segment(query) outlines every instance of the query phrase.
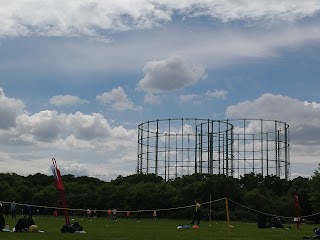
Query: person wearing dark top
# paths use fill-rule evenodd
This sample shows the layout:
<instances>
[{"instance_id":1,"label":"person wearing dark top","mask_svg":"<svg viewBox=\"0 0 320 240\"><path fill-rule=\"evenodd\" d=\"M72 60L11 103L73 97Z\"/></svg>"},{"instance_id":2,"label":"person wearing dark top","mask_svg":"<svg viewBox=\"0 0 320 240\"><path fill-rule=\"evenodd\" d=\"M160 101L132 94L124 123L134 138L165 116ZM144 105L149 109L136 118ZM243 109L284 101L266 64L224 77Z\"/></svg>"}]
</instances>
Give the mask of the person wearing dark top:
<instances>
[{"instance_id":1,"label":"person wearing dark top","mask_svg":"<svg viewBox=\"0 0 320 240\"><path fill-rule=\"evenodd\" d=\"M201 224L200 223L201 216L201 212L200 210L201 204L197 201L199 200L195 200L195 210L193 220L191 223L191 224L195 224L194 223L197 219L197 225Z\"/></svg>"},{"instance_id":2,"label":"person wearing dark top","mask_svg":"<svg viewBox=\"0 0 320 240\"><path fill-rule=\"evenodd\" d=\"M0 201L0 230L1 232L4 227L5 225L5 218L4 220L3 213L4 211L2 203Z\"/></svg>"}]
</instances>

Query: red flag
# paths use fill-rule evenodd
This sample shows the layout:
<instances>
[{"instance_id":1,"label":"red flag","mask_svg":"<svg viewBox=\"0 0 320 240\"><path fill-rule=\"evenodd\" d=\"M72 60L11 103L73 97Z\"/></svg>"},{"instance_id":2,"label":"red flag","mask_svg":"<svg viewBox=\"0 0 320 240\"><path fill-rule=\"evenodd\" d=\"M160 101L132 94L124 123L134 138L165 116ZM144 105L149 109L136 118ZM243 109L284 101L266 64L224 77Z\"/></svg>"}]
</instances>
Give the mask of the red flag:
<instances>
[{"instance_id":1,"label":"red flag","mask_svg":"<svg viewBox=\"0 0 320 240\"><path fill-rule=\"evenodd\" d=\"M64 186L62 180L59 169L58 170L57 165L55 160L53 157L52 162L53 160L53 164L51 168L52 169L55 185L57 190L64 190Z\"/></svg>"},{"instance_id":2,"label":"red flag","mask_svg":"<svg viewBox=\"0 0 320 240\"><path fill-rule=\"evenodd\" d=\"M58 170L55 158L52 158L52 160L53 164L51 168L53 173L54 180L56 188L59 192L61 202L63 209L66 222L67 225L70 225L69 213L68 212L65 196L64 189L64 187L59 169Z\"/></svg>"}]
</instances>

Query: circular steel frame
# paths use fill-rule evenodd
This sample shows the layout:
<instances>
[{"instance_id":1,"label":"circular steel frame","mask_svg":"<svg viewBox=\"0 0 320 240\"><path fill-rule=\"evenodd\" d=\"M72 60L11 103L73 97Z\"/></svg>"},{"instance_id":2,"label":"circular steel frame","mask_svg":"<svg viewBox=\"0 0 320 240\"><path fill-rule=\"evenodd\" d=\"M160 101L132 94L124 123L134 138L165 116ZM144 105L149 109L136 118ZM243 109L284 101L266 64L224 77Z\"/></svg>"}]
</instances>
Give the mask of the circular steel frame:
<instances>
[{"instance_id":1,"label":"circular steel frame","mask_svg":"<svg viewBox=\"0 0 320 240\"><path fill-rule=\"evenodd\" d=\"M289 124L275 120L251 119L235 119L219 120L188 118L176 118L174 119L159 119L142 123L138 127L138 148L137 173L152 173L165 179L165 181L186 175L197 173L222 174L229 176L238 177L248 173L260 174L264 176L274 175L288 180L290 171L289 136Z\"/></svg>"}]
</instances>

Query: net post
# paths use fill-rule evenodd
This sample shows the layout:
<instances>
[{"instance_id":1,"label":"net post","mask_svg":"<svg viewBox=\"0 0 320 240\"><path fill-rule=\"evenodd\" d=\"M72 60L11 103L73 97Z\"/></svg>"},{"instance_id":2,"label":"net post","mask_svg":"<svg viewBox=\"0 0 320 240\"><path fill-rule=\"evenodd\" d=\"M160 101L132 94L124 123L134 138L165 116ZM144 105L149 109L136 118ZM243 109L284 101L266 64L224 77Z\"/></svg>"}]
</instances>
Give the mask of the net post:
<instances>
[{"instance_id":1,"label":"net post","mask_svg":"<svg viewBox=\"0 0 320 240\"><path fill-rule=\"evenodd\" d=\"M229 211L228 204L228 200L225 196L226 211L227 219L228 229L229 237L230 239L230 222Z\"/></svg>"},{"instance_id":2,"label":"net post","mask_svg":"<svg viewBox=\"0 0 320 240\"><path fill-rule=\"evenodd\" d=\"M211 226L211 218L212 214L211 216L212 212L212 202L211 193L210 196L210 208L209 221L209 226Z\"/></svg>"}]
</instances>

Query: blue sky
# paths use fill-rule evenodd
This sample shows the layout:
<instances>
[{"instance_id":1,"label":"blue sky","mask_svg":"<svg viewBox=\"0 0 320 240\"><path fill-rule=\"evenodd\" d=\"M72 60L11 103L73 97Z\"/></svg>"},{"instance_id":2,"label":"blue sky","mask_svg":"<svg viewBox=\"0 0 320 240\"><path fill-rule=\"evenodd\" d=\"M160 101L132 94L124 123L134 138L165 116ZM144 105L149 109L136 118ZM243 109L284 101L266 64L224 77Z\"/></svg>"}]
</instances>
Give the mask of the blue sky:
<instances>
[{"instance_id":1,"label":"blue sky","mask_svg":"<svg viewBox=\"0 0 320 240\"><path fill-rule=\"evenodd\" d=\"M320 67L320 2L316 0L239 1L191 0L168 1L164 0L109 1L87 0L71 0L67 2L54 0L0 1L0 171L26 174L39 172L49 174L50 158L55 157L63 173L94 176L107 180L113 179L117 176L135 173L137 153L137 127L139 123L154 119L191 117L216 119L237 118L258 118L284 121L290 125L291 141L291 176L311 176L318 166L320 151L320 94Z\"/></svg>"}]
</instances>

